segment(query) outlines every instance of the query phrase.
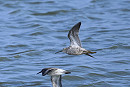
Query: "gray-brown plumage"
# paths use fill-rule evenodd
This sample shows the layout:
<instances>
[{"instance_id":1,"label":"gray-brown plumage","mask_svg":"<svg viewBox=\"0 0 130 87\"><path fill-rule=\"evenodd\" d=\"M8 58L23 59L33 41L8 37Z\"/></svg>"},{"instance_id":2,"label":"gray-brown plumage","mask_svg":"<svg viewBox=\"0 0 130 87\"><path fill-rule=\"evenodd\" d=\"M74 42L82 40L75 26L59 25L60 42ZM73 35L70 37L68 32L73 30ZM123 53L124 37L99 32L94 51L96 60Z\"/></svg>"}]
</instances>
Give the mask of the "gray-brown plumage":
<instances>
[{"instance_id":1,"label":"gray-brown plumage","mask_svg":"<svg viewBox=\"0 0 130 87\"><path fill-rule=\"evenodd\" d=\"M62 87L62 83L61 82L62 76L60 75L65 74L70 74L71 72L61 69L55 68L45 68L43 69L39 72L36 74L42 73L42 76L49 75L51 76L51 80L52 84L53 87Z\"/></svg>"},{"instance_id":2,"label":"gray-brown plumage","mask_svg":"<svg viewBox=\"0 0 130 87\"><path fill-rule=\"evenodd\" d=\"M81 25L81 22L78 23L72 27L73 28L69 31L68 36L68 37L70 41L70 46L66 48L62 48L64 49L58 52L55 53L63 52L66 53L70 55L78 55L85 54L91 57L94 57L89 54L95 53L97 52L92 52L83 48L82 48L80 40L78 34L79 34L79 30Z\"/></svg>"}]
</instances>

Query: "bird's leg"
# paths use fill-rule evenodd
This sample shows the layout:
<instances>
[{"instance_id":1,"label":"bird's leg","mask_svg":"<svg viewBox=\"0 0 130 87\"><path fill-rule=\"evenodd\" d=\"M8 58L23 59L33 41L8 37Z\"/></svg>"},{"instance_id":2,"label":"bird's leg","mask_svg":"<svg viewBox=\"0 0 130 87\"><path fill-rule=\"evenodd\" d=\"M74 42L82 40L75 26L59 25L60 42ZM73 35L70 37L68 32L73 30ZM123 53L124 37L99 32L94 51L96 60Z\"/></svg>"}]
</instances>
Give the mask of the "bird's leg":
<instances>
[{"instance_id":1,"label":"bird's leg","mask_svg":"<svg viewBox=\"0 0 130 87\"><path fill-rule=\"evenodd\" d=\"M87 53L85 54L89 56L93 58L95 58L93 56Z\"/></svg>"},{"instance_id":2,"label":"bird's leg","mask_svg":"<svg viewBox=\"0 0 130 87\"><path fill-rule=\"evenodd\" d=\"M61 50L55 53L56 54L63 51L64 50Z\"/></svg>"},{"instance_id":3,"label":"bird's leg","mask_svg":"<svg viewBox=\"0 0 130 87\"><path fill-rule=\"evenodd\" d=\"M93 56L88 53L92 52L87 50L82 52L84 53L83 54L87 55L93 58L95 58Z\"/></svg>"}]
</instances>

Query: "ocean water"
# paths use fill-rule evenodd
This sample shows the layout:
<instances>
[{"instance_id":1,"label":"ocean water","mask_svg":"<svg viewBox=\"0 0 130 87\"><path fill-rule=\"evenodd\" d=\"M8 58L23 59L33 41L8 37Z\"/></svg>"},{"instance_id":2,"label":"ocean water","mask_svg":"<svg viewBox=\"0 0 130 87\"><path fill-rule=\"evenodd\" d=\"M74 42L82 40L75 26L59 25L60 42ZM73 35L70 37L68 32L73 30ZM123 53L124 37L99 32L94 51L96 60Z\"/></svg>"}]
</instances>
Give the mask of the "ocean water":
<instances>
[{"instance_id":1,"label":"ocean water","mask_svg":"<svg viewBox=\"0 0 130 87\"><path fill-rule=\"evenodd\" d=\"M72 72L71 74L63 75L62 82L64 87L130 87L130 0L0 0L0 87L51 87L51 82L49 76L44 76L35 74L43 68L53 67L67 70ZM98 52L92 55L96 58L94 58L84 55L68 55L64 53L54 54L59 50L70 45L69 39L67 37L68 32L74 25L81 21L82 23L80 30L79 35L82 45L85 49Z\"/></svg>"}]
</instances>

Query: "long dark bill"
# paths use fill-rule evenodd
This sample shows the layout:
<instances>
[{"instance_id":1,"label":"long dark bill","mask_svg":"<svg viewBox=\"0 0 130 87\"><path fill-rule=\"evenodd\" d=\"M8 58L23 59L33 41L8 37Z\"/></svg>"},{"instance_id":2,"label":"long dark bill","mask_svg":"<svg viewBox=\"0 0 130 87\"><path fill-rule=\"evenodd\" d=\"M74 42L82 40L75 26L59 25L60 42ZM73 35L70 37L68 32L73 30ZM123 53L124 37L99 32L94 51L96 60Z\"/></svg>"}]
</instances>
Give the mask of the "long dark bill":
<instances>
[{"instance_id":1,"label":"long dark bill","mask_svg":"<svg viewBox=\"0 0 130 87\"><path fill-rule=\"evenodd\" d=\"M61 50L55 53L56 54L62 52L64 50Z\"/></svg>"}]
</instances>

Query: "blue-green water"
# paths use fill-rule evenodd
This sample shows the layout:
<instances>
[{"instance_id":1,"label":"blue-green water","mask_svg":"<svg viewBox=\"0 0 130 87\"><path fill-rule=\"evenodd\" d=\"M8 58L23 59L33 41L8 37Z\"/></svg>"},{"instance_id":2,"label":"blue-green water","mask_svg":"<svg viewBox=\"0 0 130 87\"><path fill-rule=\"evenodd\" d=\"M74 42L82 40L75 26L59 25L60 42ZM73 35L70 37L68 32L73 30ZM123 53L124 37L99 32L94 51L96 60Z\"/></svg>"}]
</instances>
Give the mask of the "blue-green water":
<instances>
[{"instance_id":1,"label":"blue-green water","mask_svg":"<svg viewBox=\"0 0 130 87\"><path fill-rule=\"evenodd\" d=\"M130 25L130 0L0 0L0 87L51 87L50 77L46 76L36 75L42 68L53 67L59 68L71 71L72 73L67 75L63 75L62 84L63 82L63 87L130 87ZM92 51L96 51L97 53L92 55L96 58L95 59L85 55L68 55L64 53L54 54L58 51L65 47L69 46L69 40L67 37L68 32L72 26L79 22L80 20L82 23L80 30L79 36L82 42L82 46L87 49Z\"/></svg>"}]
</instances>

